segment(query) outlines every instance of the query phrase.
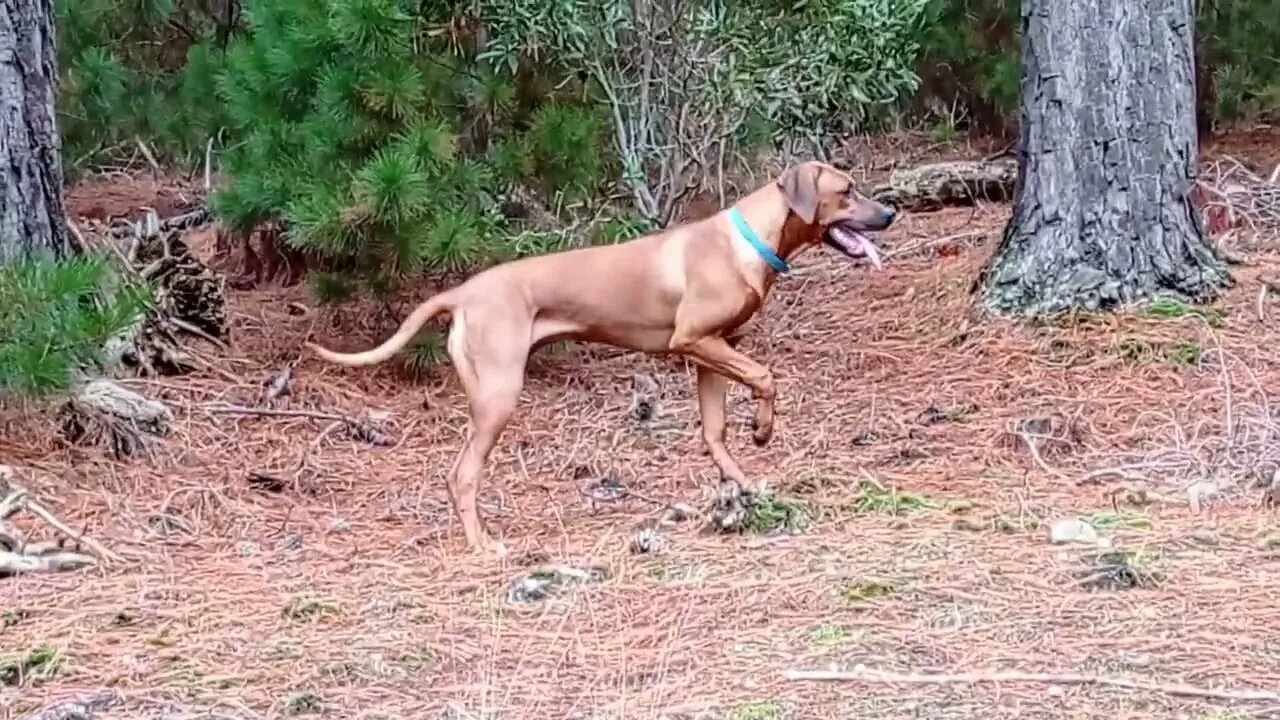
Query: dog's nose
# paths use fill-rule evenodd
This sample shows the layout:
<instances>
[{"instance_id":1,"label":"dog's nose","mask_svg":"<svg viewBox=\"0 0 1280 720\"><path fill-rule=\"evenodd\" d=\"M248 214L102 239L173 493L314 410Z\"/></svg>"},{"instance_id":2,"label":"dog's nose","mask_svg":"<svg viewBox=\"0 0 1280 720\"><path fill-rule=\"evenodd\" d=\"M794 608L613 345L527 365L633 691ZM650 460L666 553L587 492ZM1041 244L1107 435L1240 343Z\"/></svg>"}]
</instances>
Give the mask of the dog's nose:
<instances>
[{"instance_id":1,"label":"dog's nose","mask_svg":"<svg viewBox=\"0 0 1280 720\"><path fill-rule=\"evenodd\" d=\"M893 208L885 205L882 212L882 218L884 226L892 224L896 217L896 210Z\"/></svg>"}]
</instances>

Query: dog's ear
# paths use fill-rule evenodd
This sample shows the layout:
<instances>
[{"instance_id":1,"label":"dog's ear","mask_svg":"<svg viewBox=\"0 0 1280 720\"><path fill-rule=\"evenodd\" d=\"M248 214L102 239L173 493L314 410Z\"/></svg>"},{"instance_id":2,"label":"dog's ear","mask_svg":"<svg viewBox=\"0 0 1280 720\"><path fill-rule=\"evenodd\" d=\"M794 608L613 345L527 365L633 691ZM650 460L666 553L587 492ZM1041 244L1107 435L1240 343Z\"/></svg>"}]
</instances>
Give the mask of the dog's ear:
<instances>
[{"instance_id":1,"label":"dog's ear","mask_svg":"<svg viewBox=\"0 0 1280 720\"><path fill-rule=\"evenodd\" d=\"M815 221L818 203L818 180L821 169L810 163L804 163L787 168L779 178L776 183L791 210L807 224L811 224Z\"/></svg>"}]
</instances>

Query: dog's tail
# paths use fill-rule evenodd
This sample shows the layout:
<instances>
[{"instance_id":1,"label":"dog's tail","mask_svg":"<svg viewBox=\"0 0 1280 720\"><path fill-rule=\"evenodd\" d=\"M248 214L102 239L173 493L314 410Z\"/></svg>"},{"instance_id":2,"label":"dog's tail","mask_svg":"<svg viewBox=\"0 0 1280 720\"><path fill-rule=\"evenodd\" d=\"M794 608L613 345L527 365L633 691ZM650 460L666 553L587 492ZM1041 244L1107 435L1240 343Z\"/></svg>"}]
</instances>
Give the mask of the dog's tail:
<instances>
[{"instance_id":1,"label":"dog's tail","mask_svg":"<svg viewBox=\"0 0 1280 720\"><path fill-rule=\"evenodd\" d=\"M437 294L421 303L403 322L395 334L377 347L364 352L347 354L332 351L310 342L303 344L324 359L336 363L349 366L364 366L383 362L391 357L408 343L426 323L440 313L453 310L455 306L455 297L448 291Z\"/></svg>"}]
</instances>

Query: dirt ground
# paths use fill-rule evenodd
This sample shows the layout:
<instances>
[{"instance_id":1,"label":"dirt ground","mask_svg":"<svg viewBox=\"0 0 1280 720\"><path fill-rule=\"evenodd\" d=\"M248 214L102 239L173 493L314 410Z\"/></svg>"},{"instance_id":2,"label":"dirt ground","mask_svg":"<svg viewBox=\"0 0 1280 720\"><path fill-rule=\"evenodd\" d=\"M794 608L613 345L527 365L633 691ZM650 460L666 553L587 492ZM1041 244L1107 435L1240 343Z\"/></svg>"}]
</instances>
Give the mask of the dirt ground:
<instances>
[{"instance_id":1,"label":"dirt ground","mask_svg":"<svg viewBox=\"0 0 1280 720\"><path fill-rule=\"evenodd\" d=\"M884 243L896 254L879 274L819 250L780 284L743 350L774 369L779 389L779 433L763 450L748 441L751 401L740 387L731 393L731 448L749 474L813 511L796 533L703 534L693 520L665 530L665 553L632 554L634 530L673 500L703 507L716 477L699 441L692 371L682 362L580 345L541 354L532 364L520 412L495 454L481 510L513 554L504 565L468 555L441 482L464 433L465 402L447 365L415 379L394 364L356 372L302 357L280 409L386 413L395 445L375 448L320 420L218 414L222 403L259 406L263 380L297 355L307 331L348 349L374 342L389 326L368 308L296 315L289 302L310 303L303 288L258 290L233 295L234 349L192 376L127 383L175 408L177 427L147 461L120 462L54 441L53 419L35 409L0 425L0 461L17 466L33 492L127 559L121 567L0 582L0 718L18 718L47 703L108 689L120 695L101 718L727 718L1232 718L1280 717L1280 577L1278 513L1261 502L1280 454L1269 390L1280 382L1276 298L1259 291L1280 269L1280 236L1254 235L1230 293L1208 312L1151 312L1024 325L977 319L969 288L1008 215L1004 206L904 216ZM601 572L549 599L514 603L508 590L519 574L548 561ZM1082 517L1103 536L1100 542L1050 543L1051 524ZM821 681L790 679L787 671L882 671L903 676ZM1274 134L1219 142L1223 154L1280 147ZM620 499L592 499L604 478L631 491ZM637 400L653 408L648 420L637 420ZM1039 674L996 682L993 673ZM1279 160L1253 153L1257 168Z\"/></svg>"}]
</instances>

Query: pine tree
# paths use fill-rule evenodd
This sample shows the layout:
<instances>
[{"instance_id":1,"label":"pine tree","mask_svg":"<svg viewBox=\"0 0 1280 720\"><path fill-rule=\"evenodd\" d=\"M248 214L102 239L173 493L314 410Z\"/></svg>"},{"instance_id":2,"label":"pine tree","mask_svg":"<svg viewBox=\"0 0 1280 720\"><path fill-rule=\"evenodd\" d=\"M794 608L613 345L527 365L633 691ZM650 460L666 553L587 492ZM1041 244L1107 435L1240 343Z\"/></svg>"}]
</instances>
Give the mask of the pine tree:
<instances>
[{"instance_id":1,"label":"pine tree","mask_svg":"<svg viewBox=\"0 0 1280 720\"><path fill-rule=\"evenodd\" d=\"M218 85L240 143L223 156L223 168L232 182L215 195L214 208L234 231L246 233L270 218L284 220L290 245L324 258L331 271L318 277L315 288L322 297L336 300L350 295L350 279L376 293L391 292L398 280L422 268L456 272L511 254L510 227L498 208L503 185L532 178L541 172L555 184L592 188L600 164L590 112L574 108L521 108L512 79L495 76L473 58L429 39L433 18L406 0L257 0L247 5L248 32L231 45Z\"/></svg>"},{"instance_id":2,"label":"pine tree","mask_svg":"<svg viewBox=\"0 0 1280 720\"><path fill-rule=\"evenodd\" d=\"M58 259L29 255L0 267L0 370L0 395L9 394L38 397L67 388L83 372L98 366L105 340L133 326L145 307L150 294L143 285L120 285L112 275L110 261L98 256L76 256Z\"/></svg>"},{"instance_id":3,"label":"pine tree","mask_svg":"<svg viewBox=\"0 0 1280 720\"><path fill-rule=\"evenodd\" d=\"M145 296L131 288L109 294L105 265L100 258L77 255L65 222L59 137L54 108L58 88L56 62L49 39L55 34L55 16L49 2L26 0L0 4L0 55L8 59L0 65L0 92L6 99L6 112L0 115L0 167L4 175L0 183L7 191L0 205L0 394L38 395L68 386L79 372L99 359L103 341L134 322Z\"/></svg>"},{"instance_id":4,"label":"pine tree","mask_svg":"<svg viewBox=\"0 0 1280 720\"><path fill-rule=\"evenodd\" d=\"M222 64L222 38L235 30L235 15L213 3L188 0L144 0L135 3L116 0L56 0L61 94L58 99L59 124L63 135L64 165L72 176L94 161L135 153L140 139L160 162L202 160L205 144L227 123L223 107L214 97L214 76Z\"/></svg>"}]
</instances>

